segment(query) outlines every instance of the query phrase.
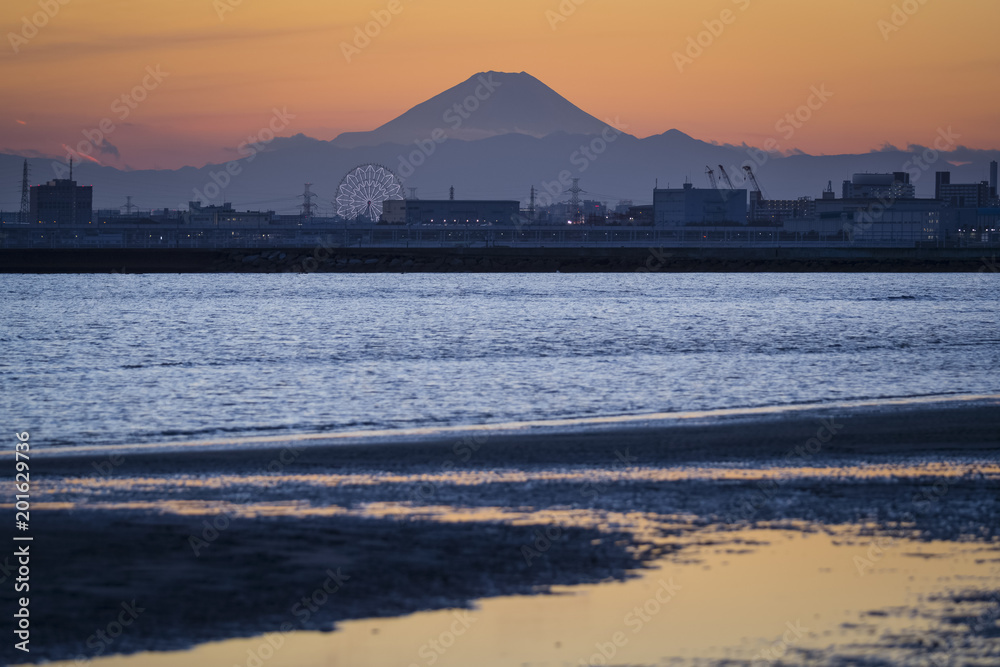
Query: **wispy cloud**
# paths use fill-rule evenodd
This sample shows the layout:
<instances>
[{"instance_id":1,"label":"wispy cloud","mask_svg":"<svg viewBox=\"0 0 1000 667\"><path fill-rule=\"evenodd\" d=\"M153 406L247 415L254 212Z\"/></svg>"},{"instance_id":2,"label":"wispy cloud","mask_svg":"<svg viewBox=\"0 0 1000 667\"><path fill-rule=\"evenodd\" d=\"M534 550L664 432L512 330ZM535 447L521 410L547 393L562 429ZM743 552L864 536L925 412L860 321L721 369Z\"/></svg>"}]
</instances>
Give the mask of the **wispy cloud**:
<instances>
[{"instance_id":1,"label":"wispy cloud","mask_svg":"<svg viewBox=\"0 0 1000 667\"><path fill-rule=\"evenodd\" d=\"M327 24L291 28L253 29L202 30L188 33L148 34L142 35L96 34L88 31L86 39L60 41L34 45L20 54L0 50L0 63L14 61L18 62L58 60L70 57L75 60L102 55L186 48L201 44L212 46L220 44L271 39L276 38L321 33L330 33L350 27L345 24Z\"/></svg>"},{"instance_id":2,"label":"wispy cloud","mask_svg":"<svg viewBox=\"0 0 1000 667\"><path fill-rule=\"evenodd\" d=\"M97 146L97 147L101 154L112 155L117 158L120 158L120 153L118 148L105 138Z\"/></svg>"}]
</instances>

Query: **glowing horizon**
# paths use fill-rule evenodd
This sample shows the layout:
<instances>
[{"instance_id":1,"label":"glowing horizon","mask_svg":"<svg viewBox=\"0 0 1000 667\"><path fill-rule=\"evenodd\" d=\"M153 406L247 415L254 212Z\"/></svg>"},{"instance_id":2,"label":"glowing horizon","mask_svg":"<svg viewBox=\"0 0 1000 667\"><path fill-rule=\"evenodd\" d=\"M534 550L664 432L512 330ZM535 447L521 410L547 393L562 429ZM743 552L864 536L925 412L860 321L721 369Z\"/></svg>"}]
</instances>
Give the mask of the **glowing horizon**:
<instances>
[{"instance_id":1,"label":"glowing horizon","mask_svg":"<svg viewBox=\"0 0 1000 667\"><path fill-rule=\"evenodd\" d=\"M10 0L0 10L5 39L0 51L0 70L9 90L0 119L0 152L61 156L109 118L113 128L97 161L117 167L170 168L230 160L239 144L268 125L277 107L296 116L279 134L332 139L343 132L372 130L480 71L527 72L597 118L620 118L631 135L645 137L676 129L704 141L761 146L774 137L783 149L818 154L863 153L889 145L930 144L940 127L954 127L969 148L1000 149L1000 87L993 84L1000 64L990 33L1000 18L1000 4L983 0L956 0L947 4L930 0L848 0L823 6L792 1L722 0L695 3L639 1L612 5L591 0L512 1L502 5L471 5L450 0L425 5L408 0L376 0L333 9L318 0L296 0L277 7L240 0L179 0L171 3L137 2L124 5L102 0ZM790 136L782 121L815 98L818 89L829 95Z\"/></svg>"}]
</instances>

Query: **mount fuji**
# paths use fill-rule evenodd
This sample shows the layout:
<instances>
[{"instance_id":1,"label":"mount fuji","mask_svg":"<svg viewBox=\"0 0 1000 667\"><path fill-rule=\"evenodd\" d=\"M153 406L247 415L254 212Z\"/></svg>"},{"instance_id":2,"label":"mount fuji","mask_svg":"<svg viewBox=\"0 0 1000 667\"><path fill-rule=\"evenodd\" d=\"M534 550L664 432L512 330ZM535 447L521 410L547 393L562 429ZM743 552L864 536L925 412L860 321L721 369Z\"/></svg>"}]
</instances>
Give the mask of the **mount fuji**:
<instances>
[{"instance_id":1,"label":"mount fuji","mask_svg":"<svg viewBox=\"0 0 1000 667\"><path fill-rule=\"evenodd\" d=\"M654 185L679 187L686 180L707 188L706 166L724 165L741 188L742 165L752 165L769 198L818 197L830 181L837 187L854 173L910 171L920 197L933 196L934 170L952 170L952 182L978 182L984 179L989 161L1000 159L1000 151L974 150L957 145L931 165L910 169L925 147L888 148L859 155L809 155L802 153L767 153L749 146L722 145L698 140L678 130L638 139L614 122L593 117L528 73L482 72L405 111L395 119L368 132L349 132L327 142L300 134L274 139L250 160L239 161L239 174L226 179L224 164L168 170L121 170L89 163L76 166L76 181L94 185L94 208L115 208L129 195L143 208L186 208L189 201L199 199L206 203L232 202L236 208L294 213L305 183L311 183L320 200L320 214L331 214L339 181L359 164L384 164L421 198L445 198L453 186L459 199L515 199L526 203L532 186L552 200L568 199L564 192L570 179L578 178L587 198L615 204L618 200L651 203ZM23 157L0 153L0 182L19 184ZM53 178L53 160L29 158L36 183ZM12 187L0 191L0 210L13 211L19 207L19 190Z\"/></svg>"}]
</instances>

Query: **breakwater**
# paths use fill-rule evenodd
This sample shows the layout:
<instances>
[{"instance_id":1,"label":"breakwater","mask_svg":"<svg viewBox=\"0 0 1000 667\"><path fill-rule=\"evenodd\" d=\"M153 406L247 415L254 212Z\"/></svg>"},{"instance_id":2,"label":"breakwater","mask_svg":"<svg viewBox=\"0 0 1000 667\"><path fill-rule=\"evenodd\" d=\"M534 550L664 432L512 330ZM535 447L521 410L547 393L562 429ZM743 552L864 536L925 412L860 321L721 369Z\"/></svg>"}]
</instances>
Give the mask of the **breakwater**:
<instances>
[{"instance_id":1,"label":"breakwater","mask_svg":"<svg viewBox=\"0 0 1000 667\"><path fill-rule=\"evenodd\" d=\"M804 248L800 247L736 248L685 247L681 248L522 248L492 247L484 248L394 248L163 249L92 248L70 249L0 249L0 272L7 273L313 273L436 273L459 272L482 273L559 272L898 272L1000 272L996 248Z\"/></svg>"}]
</instances>

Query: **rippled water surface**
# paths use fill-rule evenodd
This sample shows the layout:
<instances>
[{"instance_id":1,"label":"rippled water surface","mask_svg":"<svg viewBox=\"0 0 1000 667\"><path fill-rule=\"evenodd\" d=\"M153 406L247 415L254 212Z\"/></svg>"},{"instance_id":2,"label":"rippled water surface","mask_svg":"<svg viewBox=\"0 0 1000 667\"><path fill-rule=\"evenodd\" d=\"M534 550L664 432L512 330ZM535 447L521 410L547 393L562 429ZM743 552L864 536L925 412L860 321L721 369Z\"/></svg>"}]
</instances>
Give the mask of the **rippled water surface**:
<instances>
[{"instance_id":1,"label":"rippled water surface","mask_svg":"<svg viewBox=\"0 0 1000 667\"><path fill-rule=\"evenodd\" d=\"M1000 275L647 275L358 275L0 276L0 409L16 428L31 429L33 441L57 445L157 442L207 437L486 423L519 420L772 405L947 393L995 393L1000 391Z\"/></svg>"}]
</instances>

